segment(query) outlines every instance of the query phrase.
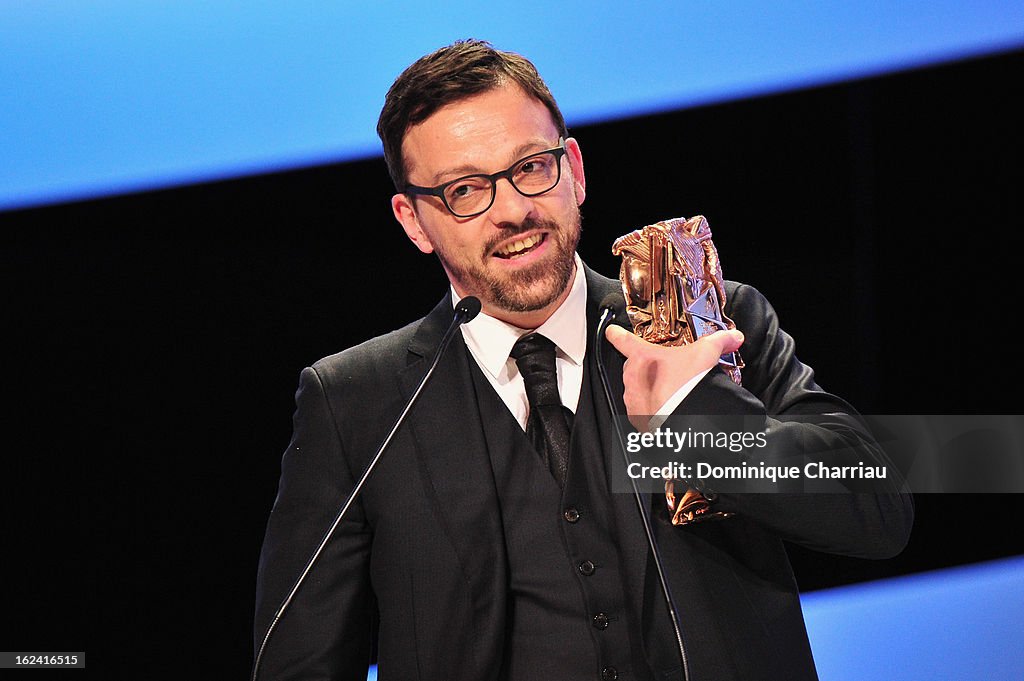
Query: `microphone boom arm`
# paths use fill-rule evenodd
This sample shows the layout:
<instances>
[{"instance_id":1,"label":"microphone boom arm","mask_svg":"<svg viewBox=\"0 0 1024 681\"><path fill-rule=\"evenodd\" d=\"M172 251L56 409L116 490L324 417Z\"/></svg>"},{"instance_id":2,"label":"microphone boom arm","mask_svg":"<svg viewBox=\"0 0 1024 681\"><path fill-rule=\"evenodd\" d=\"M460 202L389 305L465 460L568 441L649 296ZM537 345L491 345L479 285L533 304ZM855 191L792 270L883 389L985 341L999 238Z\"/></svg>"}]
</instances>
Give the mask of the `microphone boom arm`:
<instances>
[{"instance_id":1,"label":"microphone boom arm","mask_svg":"<svg viewBox=\"0 0 1024 681\"><path fill-rule=\"evenodd\" d=\"M661 589L672 625L682 666L684 681L689 679L688 659L679 622L678 611L671 594L666 578L662 559L655 539L648 509L643 500L644 496L639 490L635 479L630 477L632 489L642 521L649 548L654 561ZM625 440L615 409L602 351L602 342L605 330L616 316L611 304L602 304L602 313L596 330L594 347L596 354L598 371L611 416L616 437L627 468L631 461L623 444Z\"/></svg>"}]
</instances>

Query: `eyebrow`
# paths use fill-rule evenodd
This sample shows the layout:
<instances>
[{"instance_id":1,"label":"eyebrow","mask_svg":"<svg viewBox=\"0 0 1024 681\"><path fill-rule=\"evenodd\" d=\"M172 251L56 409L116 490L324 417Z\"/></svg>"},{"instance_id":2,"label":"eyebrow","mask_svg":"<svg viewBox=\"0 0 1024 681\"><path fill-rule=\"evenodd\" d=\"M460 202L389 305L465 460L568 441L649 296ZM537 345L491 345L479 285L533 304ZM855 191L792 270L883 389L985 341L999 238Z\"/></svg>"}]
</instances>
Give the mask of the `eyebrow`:
<instances>
[{"instance_id":1,"label":"eyebrow","mask_svg":"<svg viewBox=\"0 0 1024 681\"><path fill-rule=\"evenodd\" d=\"M445 183L441 178L447 177L455 179L469 175L488 174L471 164L465 164L452 168L446 169L434 174L430 179L428 186L434 186ZM511 154L512 160L510 165L534 153L552 148L546 140L536 140L524 143L515 148Z\"/></svg>"}]
</instances>

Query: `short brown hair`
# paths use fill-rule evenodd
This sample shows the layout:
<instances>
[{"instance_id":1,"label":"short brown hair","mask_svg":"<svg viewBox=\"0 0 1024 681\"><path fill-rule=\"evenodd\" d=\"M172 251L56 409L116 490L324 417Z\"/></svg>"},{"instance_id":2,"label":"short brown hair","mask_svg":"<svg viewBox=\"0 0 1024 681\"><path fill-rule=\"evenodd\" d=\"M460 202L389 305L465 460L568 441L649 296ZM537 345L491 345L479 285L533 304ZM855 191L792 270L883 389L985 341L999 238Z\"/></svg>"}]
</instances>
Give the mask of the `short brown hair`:
<instances>
[{"instance_id":1,"label":"short brown hair","mask_svg":"<svg viewBox=\"0 0 1024 681\"><path fill-rule=\"evenodd\" d=\"M409 127L424 121L443 106L512 82L546 106L561 137L568 137L564 119L550 91L531 62L519 54L494 49L487 41L469 39L459 41L420 58L401 73L388 91L377 125L377 132L383 143L385 159L396 190L402 192L408 184L402 144Z\"/></svg>"}]
</instances>

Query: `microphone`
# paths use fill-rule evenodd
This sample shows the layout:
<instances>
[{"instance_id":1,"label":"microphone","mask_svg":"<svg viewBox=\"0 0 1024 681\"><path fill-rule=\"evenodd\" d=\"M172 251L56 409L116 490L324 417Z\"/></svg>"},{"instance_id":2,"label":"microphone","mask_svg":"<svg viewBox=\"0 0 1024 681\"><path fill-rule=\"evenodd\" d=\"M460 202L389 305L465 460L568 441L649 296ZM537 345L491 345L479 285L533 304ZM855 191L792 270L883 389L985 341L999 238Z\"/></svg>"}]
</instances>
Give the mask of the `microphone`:
<instances>
[{"instance_id":1,"label":"microphone","mask_svg":"<svg viewBox=\"0 0 1024 681\"><path fill-rule=\"evenodd\" d=\"M273 632L299 589L350 508L356 499L398 430L404 422L436 368L459 327L475 318L481 310L481 302L475 296L466 296L455 305L453 318L443 337L432 359L431 364L375 454L337 514L328 530L278 609L261 644L255 660L251 681L257 681L261 660Z\"/></svg>"},{"instance_id":2,"label":"microphone","mask_svg":"<svg viewBox=\"0 0 1024 681\"><path fill-rule=\"evenodd\" d=\"M480 313L482 305L479 299L474 296L468 296L460 300L455 307L455 316L457 320L461 314L463 318L458 323L459 325L471 321Z\"/></svg>"},{"instance_id":3,"label":"microphone","mask_svg":"<svg viewBox=\"0 0 1024 681\"><path fill-rule=\"evenodd\" d=\"M688 659L679 622L678 610L672 597L665 575L663 561L655 539L651 524L649 511L638 488L636 480L630 477L634 496L642 521L647 541L655 564L661 590L665 601L675 637L682 666L684 681L689 679ZM598 371L610 413L617 440L627 468L630 464L631 460L624 445L625 440L615 408L602 350L605 330L617 318L617 312L621 307L622 298L614 293L610 293L603 298L599 309L601 313L594 340Z\"/></svg>"}]
</instances>

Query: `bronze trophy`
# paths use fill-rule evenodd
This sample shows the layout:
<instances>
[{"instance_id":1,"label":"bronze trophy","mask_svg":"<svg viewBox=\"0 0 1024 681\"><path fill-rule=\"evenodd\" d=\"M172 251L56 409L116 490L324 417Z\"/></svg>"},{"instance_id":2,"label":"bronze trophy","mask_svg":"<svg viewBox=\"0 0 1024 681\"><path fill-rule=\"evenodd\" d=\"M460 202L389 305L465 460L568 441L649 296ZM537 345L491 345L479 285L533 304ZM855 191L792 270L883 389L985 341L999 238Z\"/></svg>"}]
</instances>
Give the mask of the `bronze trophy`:
<instances>
[{"instance_id":1,"label":"bronze trophy","mask_svg":"<svg viewBox=\"0 0 1024 681\"><path fill-rule=\"evenodd\" d=\"M637 336L652 343L669 346L688 344L703 336L722 329L732 329L736 326L723 312L726 299L720 263L707 220L701 215L689 219L675 218L649 225L618 238L612 245L613 254L622 256L620 275L628 317ZM689 486L680 497L674 492L678 481L668 480L665 486L666 501L673 525L685 525L705 520L726 518L733 514L712 511L714 497ZM741 384L742 358L735 352L721 356L719 365L735 383Z\"/></svg>"}]
</instances>

